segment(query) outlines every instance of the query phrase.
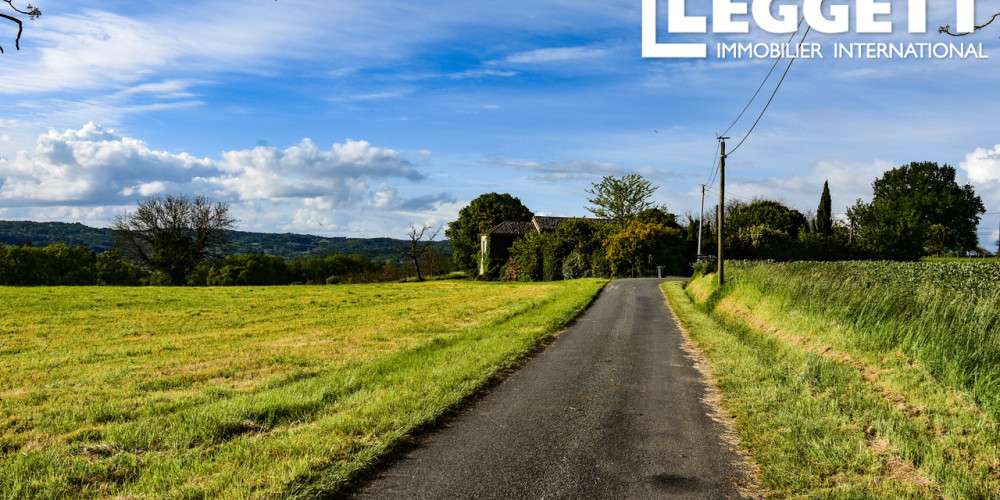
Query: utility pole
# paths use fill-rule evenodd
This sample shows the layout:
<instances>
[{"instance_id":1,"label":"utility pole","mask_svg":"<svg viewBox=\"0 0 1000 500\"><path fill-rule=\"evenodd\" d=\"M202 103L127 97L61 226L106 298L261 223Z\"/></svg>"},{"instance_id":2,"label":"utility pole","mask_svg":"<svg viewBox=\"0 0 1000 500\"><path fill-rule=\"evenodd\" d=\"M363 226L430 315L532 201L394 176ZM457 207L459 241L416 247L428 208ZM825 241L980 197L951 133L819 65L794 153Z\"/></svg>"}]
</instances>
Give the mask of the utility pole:
<instances>
[{"instance_id":1,"label":"utility pole","mask_svg":"<svg viewBox=\"0 0 1000 500\"><path fill-rule=\"evenodd\" d=\"M701 183L702 192L701 205L701 209L699 221L699 228L697 250L697 254L696 259L700 259L702 254L702 232L704 217L704 207L705 189L706 185Z\"/></svg>"},{"instance_id":2,"label":"utility pole","mask_svg":"<svg viewBox=\"0 0 1000 500\"><path fill-rule=\"evenodd\" d=\"M718 270L718 284L720 288L724 283L724 266L723 243L724 206L725 202L724 194L725 178L726 142L724 141L730 138L721 136L717 138L721 141L720 153L721 151L720 162L718 224L717 238L718 248L718 258L717 262Z\"/></svg>"}]
</instances>

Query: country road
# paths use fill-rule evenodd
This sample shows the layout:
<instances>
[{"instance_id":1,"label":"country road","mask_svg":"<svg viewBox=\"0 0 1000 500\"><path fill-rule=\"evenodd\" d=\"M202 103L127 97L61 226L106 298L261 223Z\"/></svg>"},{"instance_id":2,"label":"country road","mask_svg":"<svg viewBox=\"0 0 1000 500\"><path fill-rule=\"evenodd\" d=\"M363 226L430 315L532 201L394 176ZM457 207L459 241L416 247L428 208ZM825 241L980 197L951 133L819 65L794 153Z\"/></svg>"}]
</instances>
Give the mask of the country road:
<instances>
[{"instance_id":1,"label":"country road","mask_svg":"<svg viewBox=\"0 0 1000 500\"><path fill-rule=\"evenodd\" d=\"M740 498L733 480L743 480L738 458L719 437L725 429L708 416L709 408L701 402L706 390L699 374L681 347L683 339L658 287L663 280L637 279L613 281L583 316L544 351L466 411L404 455L355 493L355 498L707 498Z\"/></svg>"}]
</instances>

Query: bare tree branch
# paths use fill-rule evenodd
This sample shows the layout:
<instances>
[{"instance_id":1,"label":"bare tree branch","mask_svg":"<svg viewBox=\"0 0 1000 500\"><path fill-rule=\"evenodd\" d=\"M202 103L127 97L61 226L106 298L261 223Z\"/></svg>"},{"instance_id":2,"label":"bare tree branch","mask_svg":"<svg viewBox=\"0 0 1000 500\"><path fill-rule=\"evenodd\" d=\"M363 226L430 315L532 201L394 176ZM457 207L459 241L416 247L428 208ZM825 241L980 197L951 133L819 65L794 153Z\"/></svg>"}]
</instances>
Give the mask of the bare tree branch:
<instances>
[{"instance_id":1,"label":"bare tree branch","mask_svg":"<svg viewBox=\"0 0 1000 500\"><path fill-rule=\"evenodd\" d=\"M422 256L427 253L433 243L433 241L439 234L443 226L437 227L426 241L423 240L426 231L434 227L430 225L424 225L419 227L415 225L410 225L408 233L409 241L409 248L402 248L396 247L397 251L413 263L416 271L418 281L424 281L421 274L419 261Z\"/></svg>"},{"instance_id":2,"label":"bare tree branch","mask_svg":"<svg viewBox=\"0 0 1000 500\"><path fill-rule=\"evenodd\" d=\"M1000 11L992 16L990 20L983 24L984 25L975 26L973 31L968 33L955 33L951 31L951 26L949 25L941 26L939 29L939 33L942 33L957 37L962 36L966 36L970 34L978 31L993 23L1000 15Z\"/></svg>"},{"instance_id":3,"label":"bare tree branch","mask_svg":"<svg viewBox=\"0 0 1000 500\"><path fill-rule=\"evenodd\" d=\"M5 2L14 10L19 13L27 15L33 20L41 15L40 10L33 6L29 4L27 6L27 11L20 10L13 4L13 0L2 0Z\"/></svg>"},{"instance_id":4,"label":"bare tree branch","mask_svg":"<svg viewBox=\"0 0 1000 500\"><path fill-rule=\"evenodd\" d=\"M13 4L13 0L1 0L6 3L7 3L9 7L17 13L27 15L32 20L36 19L42 14L39 9L29 4L26 6L27 10L22 10ZM19 41L23 31L23 24L21 20L13 16L1 13L0 16L1 17L17 24L18 28L18 32L15 41L15 46L16 50L20 50L19 45ZM0 53L4 53L2 46L0 46Z\"/></svg>"}]
</instances>

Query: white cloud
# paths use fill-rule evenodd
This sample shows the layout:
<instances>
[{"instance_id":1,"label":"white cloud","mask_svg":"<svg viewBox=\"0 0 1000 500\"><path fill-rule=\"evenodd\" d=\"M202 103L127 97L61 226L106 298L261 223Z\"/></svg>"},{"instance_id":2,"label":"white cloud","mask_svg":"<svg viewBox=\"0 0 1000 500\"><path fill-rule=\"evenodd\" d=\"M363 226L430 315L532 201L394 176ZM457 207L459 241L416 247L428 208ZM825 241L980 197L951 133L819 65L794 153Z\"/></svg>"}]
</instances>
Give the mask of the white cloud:
<instances>
[{"instance_id":1,"label":"white cloud","mask_svg":"<svg viewBox=\"0 0 1000 500\"><path fill-rule=\"evenodd\" d=\"M534 180L546 182L561 182L589 178L596 176L617 176L629 174L638 174L648 177L655 177L671 174L668 170L647 167L635 168L630 168L617 163L577 160L554 162L542 162L510 159L495 155L488 155L483 163L488 166L509 168L542 174L531 178Z\"/></svg>"},{"instance_id":2,"label":"white cloud","mask_svg":"<svg viewBox=\"0 0 1000 500\"><path fill-rule=\"evenodd\" d=\"M627 170L624 166L615 163L583 161L543 162L510 159L495 155L486 156L484 163L490 166L504 167L527 171L551 174L581 173L594 174L613 174L622 173Z\"/></svg>"},{"instance_id":3,"label":"white cloud","mask_svg":"<svg viewBox=\"0 0 1000 500\"><path fill-rule=\"evenodd\" d=\"M397 190L393 187L383 182L375 193L371 204L374 208L385 209L391 207L396 201L397 197Z\"/></svg>"},{"instance_id":4,"label":"white cloud","mask_svg":"<svg viewBox=\"0 0 1000 500\"><path fill-rule=\"evenodd\" d=\"M167 188L166 184L160 181L154 181L154 182L139 184L139 185L123 189L121 193L124 196L132 196L136 194L144 197L158 194L164 192Z\"/></svg>"},{"instance_id":5,"label":"white cloud","mask_svg":"<svg viewBox=\"0 0 1000 500\"><path fill-rule=\"evenodd\" d=\"M509 55L504 61L514 64L533 64L555 62L569 61L601 57L606 55L610 52L607 48L589 47L582 46L578 47L570 47L550 48L521 52Z\"/></svg>"},{"instance_id":6,"label":"white cloud","mask_svg":"<svg viewBox=\"0 0 1000 500\"><path fill-rule=\"evenodd\" d=\"M348 207L364 201L370 197L366 180L401 178L418 182L425 178L409 161L402 159L399 153L393 150L373 147L366 141L349 140L343 144L334 144L330 151L321 150L308 138L296 146L283 150L272 147L259 146L251 150L232 151L223 154L224 160L218 166L225 174L203 179L208 184L218 186L222 192L242 200L288 200L296 198L322 198L322 206L332 208Z\"/></svg>"},{"instance_id":7,"label":"white cloud","mask_svg":"<svg viewBox=\"0 0 1000 500\"><path fill-rule=\"evenodd\" d=\"M319 149L309 138L288 149L260 146L253 149L225 152L220 160L195 157L187 153L169 153L152 149L143 141L119 135L113 130L91 123L77 130L51 131L38 137L34 151L19 151L14 159L0 159L0 200L13 205L105 205L111 203L128 203L133 196L149 196L173 189L239 200L299 201L311 208L322 210L349 207L363 203L373 197L366 181L399 178L414 182L425 180L425 176L395 150L371 146L367 141L348 140L327 150ZM410 200L399 200L403 205Z\"/></svg>"},{"instance_id":8,"label":"white cloud","mask_svg":"<svg viewBox=\"0 0 1000 500\"><path fill-rule=\"evenodd\" d=\"M1000 143L992 149L979 148L967 154L964 161L960 163L960 168L966 171L970 180L974 182L984 182L1000 180Z\"/></svg>"},{"instance_id":9,"label":"white cloud","mask_svg":"<svg viewBox=\"0 0 1000 500\"><path fill-rule=\"evenodd\" d=\"M411 198L404 198L399 196L396 188L385 183L382 183L374 194L369 205L370 207L381 210L393 210L402 211L410 213L419 212L424 212L436 209L443 205L453 203L456 201L455 197L447 193L432 194L419 196Z\"/></svg>"},{"instance_id":10,"label":"white cloud","mask_svg":"<svg viewBox=\"0 0 1000 500\"><path fill-rule=\"evenodd\" d=\"M328 212L312 210L304 208L300 208L295 211L295 215L290 223L282 226L282 229L289 231L297 231L301 232L316 231L329 231L337 229L337 225L332 223L332 219Z\"/></svg>"},{"instance_id":11,"label":"white cloud","mask_svg":"<svg viewBox=\"0 0 1000 500\"><path fill-rule=\"evenodd\" d=\"M205 195L230 204L243 229L261 231L288 231L335 235L347 231L354 236L401 236L407 225L416 221L452 221L461 207L449 193L427 194L420 188L415 196L400 196L399 189L388 182L397 178L416 184L427 178L396 150L372 146L368 141L349 140L322 150L308 138L288 149L261 146L251 149L224 152L219 159L201 158L185 153L172 153L154 150L145 142L125 136L90 122L78 130L50 131L37 137L34 149L17 151L14 159L0 159L0 204L10 208L3 216L39 220L75 221L103 227L116 212L134 205L136 198L170 192ZM425 159L431 152L421 150L414 154ZM375 190L368 185L378 181Z\"/></svg>"},{"instance_id":12,"label":"white cloud","mask_svg":"<svg viewBox=\"0 0 1000 500\"><path fill-rule=\"evenodd\" d=\"M495 77L512 77L518 75L518 72L506 70L478 69L472 69L461 72L447 74L447 77L456 80L470 78L474 79L494 76Z\"/></svg>"},{"instance_id":13,"label":"white cloud","mask_svg":"<svg viewBox=\"0 0 1000 500\"><path fill-rule=\"evenodd\" d=\"M833 201L833 209L835 213L843 213L846 207L854 204L857 199L870 200L872 193L871 182L882 176L884 172L898 166L893 162L882 160L864 163L823 160L815 163L807 170L798 175L787 175L757 179L742 177L727 178L726 197L747 200L760 197L781 201L803 212L815 211L818 206L824 182L828 181ZM719 196L715 194L705 199L714 204Z\"/></svg>"},{"instance_id":14,"label":"white cloud","mask_svg":"<svg viewBox=\"0 0 1000 500\"><path fill-rule=\"evenodd\" d=\"M400 89L361 93L348 95L335 96L328 99L332 102L343 103L371 101L377 101L397 99L408 96L417 90L413 88Z\"/></svg>"},{"instance_id":15,"label":"white cloud","mask_svg":"<svg viewBox=\"0 0 1000 500\"><path fill-rule=\"evenodd\" d=\"M38 137L34 151L19 151L13 160L0 160L0 200L14 204L104 204L122 201L122 197L163 188L165 182L188 182L193 176L211 174L214 170L213 162L184 154L174 154L152 150L143 141L121 136L90 122L79 130L51 131Z\"/></svg>"}]
</instances>

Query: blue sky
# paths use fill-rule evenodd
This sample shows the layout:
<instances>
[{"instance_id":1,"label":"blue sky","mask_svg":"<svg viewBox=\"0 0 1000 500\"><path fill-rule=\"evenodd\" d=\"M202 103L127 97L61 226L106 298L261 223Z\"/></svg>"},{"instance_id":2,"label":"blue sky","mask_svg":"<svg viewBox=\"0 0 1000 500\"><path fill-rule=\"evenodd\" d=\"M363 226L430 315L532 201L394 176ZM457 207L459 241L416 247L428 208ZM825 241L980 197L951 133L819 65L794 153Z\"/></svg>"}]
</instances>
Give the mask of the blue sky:
<instances>
[{"instance_id":1,"label":"blue sky","mask_svg":"<svg viewBox=\"0 0 1000 500\"><path fill-rule=\"evenodd\" d=\"M0 218L78 222L100 226L144 196L161 193L201 194L230 203L244 230L361 237L403 236L409 224L445 224L475 196L492 191L512 193L538 214L586 216L586 188L603 176L639 173L660 187L654 198L675 213L698 212L701 184L709 179L718 133L730 125L770 68L773 60L657 60L641 58L641 0L589 2L550 0L491 2L446 1L218 0L187 3L38 0L44 16L26 23L20 51L13 51L14 27L1 25L0 122ZM815 210L824 180L829 180L836 212L871 193L870 183L884 171L911 161L934 161L958 167L960 182L971 182L991 212L1000 211L1000 103L1000 25L959 40L936 33L936 26L954 23L954 0L929 0L929 34L906 34L905 23L891 35L810 35L809 40L824 43L863 41L983 43L989 60L798 60L756 131L727 163L727 194L743 198L766 195L803 210ZM659 35L662 41L715 41L786 41L787 37L755 31L748 35ZM756 103L729 134L740 139L761 109ZM989 215L982 226L983 243L997 239L996 216ZM1000 2L977 1L978 20L1000 10ZM893 1L894 18L905 17L906 2ZM706 4L689 2L695 13Z\"/></svg>"}]
</instances>

